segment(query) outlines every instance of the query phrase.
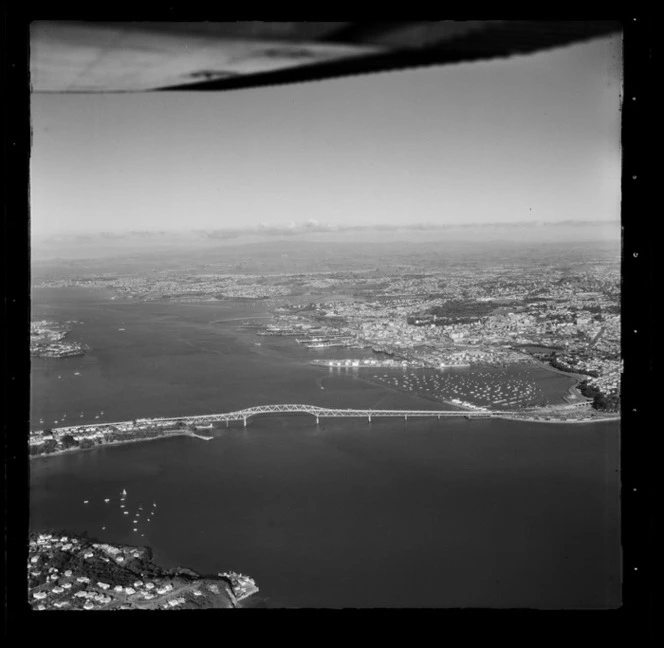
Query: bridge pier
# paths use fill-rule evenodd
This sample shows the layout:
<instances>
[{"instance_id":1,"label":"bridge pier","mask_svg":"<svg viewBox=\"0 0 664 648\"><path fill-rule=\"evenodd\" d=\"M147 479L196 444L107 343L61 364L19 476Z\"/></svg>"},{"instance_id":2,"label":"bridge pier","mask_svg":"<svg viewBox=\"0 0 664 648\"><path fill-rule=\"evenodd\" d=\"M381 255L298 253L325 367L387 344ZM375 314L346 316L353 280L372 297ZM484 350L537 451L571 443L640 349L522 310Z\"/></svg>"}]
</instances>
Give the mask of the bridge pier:
<instances>
[{"instance_id":1,"label":"bridge pier","mask_svg":"<svg viewBox=\"0 0 664 648\"><path fill-rule=\"evenodd\" d=\"M245 416L243 419L243 424L246 429L247 423L247 419Z\"/></svg>"},{"instance_id":2,"label":"bridge pier","mask_svg":"<svg viewBox=\"0 0 664 648\"><path fill-rule=\"evenodd\" d=\"M408 418L408 416L406 415L404 415L404 421L407 422Z\"/></svg>"},{"instance_id":3,"label":"bridge pier","mask_svg":"<svg viewBox=\"0 0 664 648\"><path fill-rule=\"evenodd\" d=\"M226 426L228 429L229 425L229 420L227 417L226 422Z\"/></svg>"},{"instance_id":4,"label":"bridge pier","mask_svg":"<svg viewBox=\"0 0 664 648\"><path fill-rule=\"evenodd\" d=\"M316 423L318 426L319 422L319 418L320 417L316 416Z\"/></svg>"},{"instance_id":5,"label":"bridge pier","mask_svg":"<svg viewBox=\"0 0 664 648\"><path fill-rule=\"evenodd\" d=\"M371 423L371 414L369 414L368 417L368 422Z\"/></svg>"}]
</instances>

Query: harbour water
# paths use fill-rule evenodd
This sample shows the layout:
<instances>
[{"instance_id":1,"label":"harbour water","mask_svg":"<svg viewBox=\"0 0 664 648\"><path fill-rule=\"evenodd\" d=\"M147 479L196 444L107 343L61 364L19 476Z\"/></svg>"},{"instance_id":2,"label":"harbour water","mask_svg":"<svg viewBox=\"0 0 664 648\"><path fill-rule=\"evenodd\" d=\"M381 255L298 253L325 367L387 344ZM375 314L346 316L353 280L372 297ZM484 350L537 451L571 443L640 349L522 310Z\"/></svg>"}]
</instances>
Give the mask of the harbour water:
<instances>
[{"instance_id":1,"label":"harbour water","mask_svg":"<svg viewBox=\"0 0 664 648\"><path fill-rule=\"evenodd\" d=\"M148 544L162 566L184 565L205 573L233 570L254 577L272 607L497 607L592 608L615 607L620 603L619 464L619 424L551 425L497 420L469 421L322 420L318 427L312 417L293 415L252 419L246 430L236 424L209 443L186 436L31 460L31 527L69 530L120 543ZM79 289L46 289L33 291L34 318L74 321L71 336L92 348L83 358L33 359L32 428L41 428L56 420L92 422L225 411L259 404L289 402L346 407L437 408L432 399L370 382L351 372L334 374L308 364L314 353L285 338L258 337L237 327L242 318L264 314L258 305L123 303L102 292ZM568 388L569 377L549 374L560 382L560 394Z\"/></svg>"}]
</instances>

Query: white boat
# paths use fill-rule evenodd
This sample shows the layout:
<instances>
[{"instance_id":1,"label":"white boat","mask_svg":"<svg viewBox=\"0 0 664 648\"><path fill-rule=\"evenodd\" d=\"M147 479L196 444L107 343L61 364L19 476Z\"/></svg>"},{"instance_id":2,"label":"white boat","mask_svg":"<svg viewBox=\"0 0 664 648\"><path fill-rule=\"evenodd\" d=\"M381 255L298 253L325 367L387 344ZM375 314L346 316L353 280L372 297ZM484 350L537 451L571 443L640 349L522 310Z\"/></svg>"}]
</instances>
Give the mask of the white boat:
<instances>
[{"instance_id":1,"label":"white boat","mask_svg":"<svg viewBox=\"0 0 664 648\"><path fill-rule=\"evenodd\" d=\"M107 503L111 500L109 499L106 499L104 500L106 504Z\"/></svg>"},{"instance_id":2,"label":"white boat","mask_svg":"<svg viewBox=\"0 0 664 648\"><path fill-rule=\"evenodd\" d=\"M83 502L84 504L88 504L89 502L88 500L84 500Z\"/></svg>"}]
</instances>

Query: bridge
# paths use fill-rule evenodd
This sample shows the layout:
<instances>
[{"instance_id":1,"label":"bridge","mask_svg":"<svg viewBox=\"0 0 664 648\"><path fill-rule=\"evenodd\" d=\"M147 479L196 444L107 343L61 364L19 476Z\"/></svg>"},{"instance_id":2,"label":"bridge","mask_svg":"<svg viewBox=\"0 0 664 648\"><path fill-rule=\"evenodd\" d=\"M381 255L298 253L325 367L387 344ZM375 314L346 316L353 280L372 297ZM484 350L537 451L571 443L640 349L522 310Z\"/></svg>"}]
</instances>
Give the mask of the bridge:
<instances>
[{"instance_id":1,"label":"bridge","mask_svg":"<svg viewBox=\"0 0 664 648\"><path fill-rule=\"evenodd\" d=\"M201 424L226 421L227 427L230 421L242 421L246 428L248 418L262 414L303 413L314 416L318 425L320 418L366 418L370 423L372 418L381 417L415 418L428 417L446 418L451 417L487 418L493 415L489 410L456 411L444 410L403 410L381 409L349 409L329 408L303 404L277 404L256 406L232 412L186 417L141 419L136 422L166 423L173 422L185 422L193 424Z\"/></svg>"}]
</instances>

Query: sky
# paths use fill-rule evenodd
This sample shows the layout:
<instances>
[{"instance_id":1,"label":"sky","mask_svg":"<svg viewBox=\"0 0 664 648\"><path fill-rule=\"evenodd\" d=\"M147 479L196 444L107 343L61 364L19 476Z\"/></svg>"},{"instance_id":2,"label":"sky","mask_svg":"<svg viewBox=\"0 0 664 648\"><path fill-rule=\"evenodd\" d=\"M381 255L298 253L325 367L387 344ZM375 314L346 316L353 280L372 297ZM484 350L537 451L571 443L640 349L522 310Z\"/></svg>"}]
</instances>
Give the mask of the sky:
<instances>
[{"instance_id":1,"label":"sky","mask_svg":"<svg viewBox=\"0 0 664 648\"><path fill-rule=\"evenodd\" d=\"M82 232L290 227L309 221L333 226L482 223L525 221L620 221L620 166L621 36L616 36L531 55L492 61L370 75L296 85L215 93L166 93L87 95L33 94L30 205L33 237Z\"/></svg>"}]
</instances>

